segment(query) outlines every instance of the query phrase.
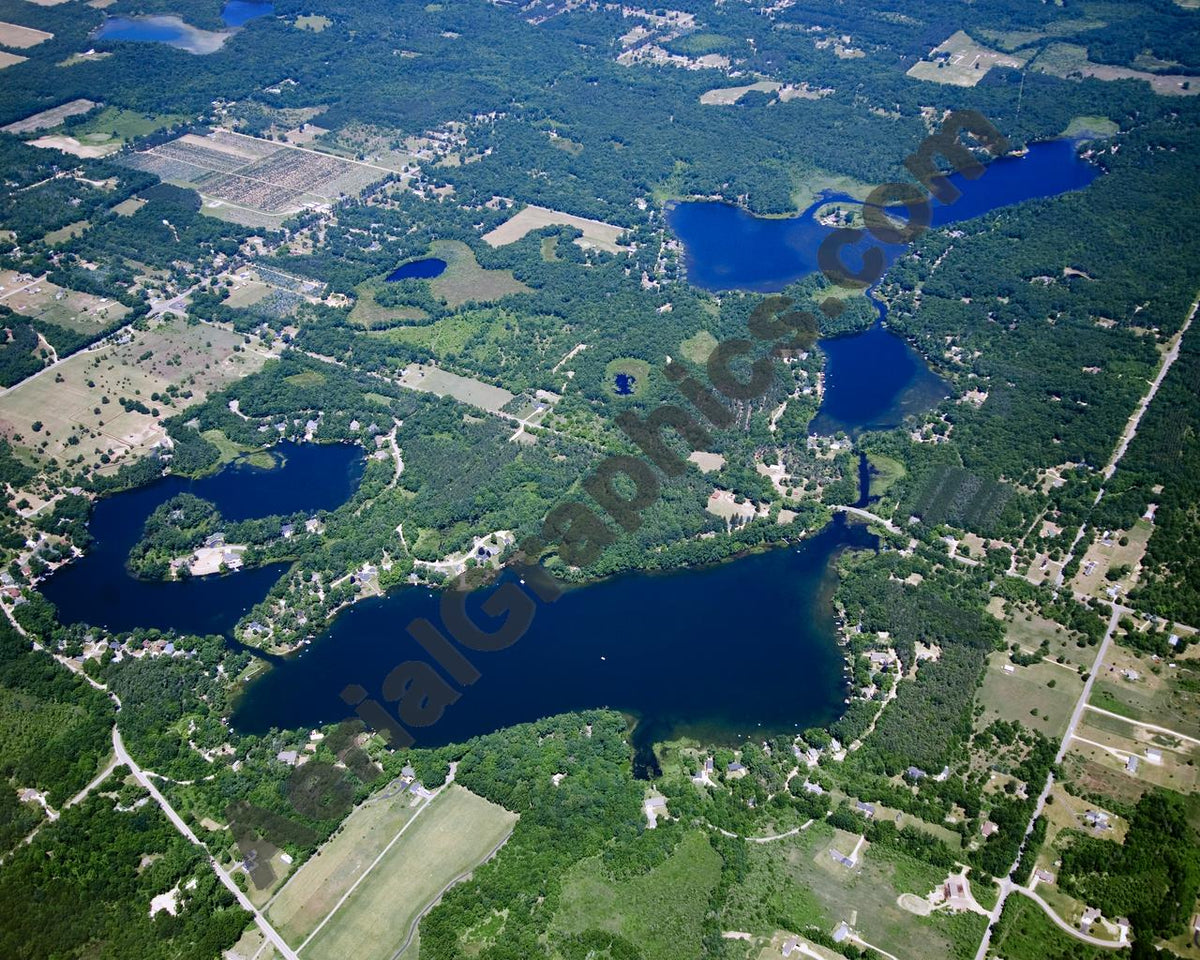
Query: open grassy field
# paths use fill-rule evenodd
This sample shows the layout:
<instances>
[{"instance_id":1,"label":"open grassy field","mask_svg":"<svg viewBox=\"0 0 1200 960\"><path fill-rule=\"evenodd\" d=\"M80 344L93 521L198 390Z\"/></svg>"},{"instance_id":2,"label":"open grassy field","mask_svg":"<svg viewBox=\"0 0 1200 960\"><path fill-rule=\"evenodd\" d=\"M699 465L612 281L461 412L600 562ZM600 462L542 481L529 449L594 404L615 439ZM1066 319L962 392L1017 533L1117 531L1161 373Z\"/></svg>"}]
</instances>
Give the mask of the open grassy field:
<instances>
[{"instance_id":1,"label":"open grassy field","mask_svg":"<svg viewBox=\"0 0 1200 960\"><path fill-rule=\"evenodd\" d=\"M529 232L553 225L569 226L579 229L584 235L577 241L584 249L591 247L618 254L623 248L617 242L624 229L618 226L553 210L530 204L504 223L485 234L482 239L493 247L503 246L521 239Z\"/></svg>"},{"instance_id":2,"label":"open grassy field","mask_svg":"<svg viewBox=\"0 0 1200 960\"><path fill-rule=\"evenodd\" d=\"M1200 664L1192 650L1179 659L1156 663L1150 656L1143 656L1125 647L1116 647L1107 659L1102 673L1098 676L1092 693L1091 704L1132 719L1145 721L1173 730L1190 737L1200 737L1200 676ZM1126 672L1131 670L1137 673L1137 680L1127 679Z\"/></svg>"},{"instance_id":3,"label":"open grassy field","mask_svg":"<svg viewBox=\"0 0 1200 960\"><path fill-rule=\"evenodd\" d=\"M409 828L302 951L306 960L388 960L404 943L415 920L440 896L444 889L485 860L505 841L518 817L452 783L414 819Z\"/></svg>"},{"instance_id":4,"label":"open grassy field","mask_svg":"<svg viewBox=\"0 0 1200 960\"><path fill-rule=\"evenodd\" d=\"M1179 74L1158 74L1124 67L1094 63L1089 60L1087 48L1081 44L1055 43L1047 46L1031 63L1031 68L1055 76L1068 78L1074 75L1108 81L1126 79L1142 80L1148 83L1155 92L1161 95L1188 96L1200 93L1200 84L1191 82L1194 78Z\"/></svg>"},{"instance_id":5,"label":"open grassy field","mask_svg":"<svg viewBox=\"0 0 1200 960\"><path fill-rule=\"evenodd\" d=\"M1017 643L1023 651L1031 653L1039 649L1044 640L1048 645L1047 658L1056 660L1061 658L1072 666L1090 666L1094 655L1094 648L1077 645L1078 641L1066 628L1034 611L1009 606L1005 639L1006 645Z\"/></svg>"},{"instance_id":6,"label":"open grassy field","mask_svg":"<svg viewBox=\"0 0 1200 960\"><path fill-rule=\"evenodd\" d=\"M1129 531L1102 531L1109 536L1099 536L1087 549L1079 570L1071 584L1073 590L1103 599L1106 590L1115 584L1119 586L1123 595L1127 594L1136 582L1139 566L1154 528L1153 522L1139 519ZM1111 570L1118 575L1116 581L1107 578Z\"/></svg>"},{"instance_id":7,"label":"open grassy field","mask_svg":"<svg viewBox=\"0 0 1200 960\"><path fill-rule=\"evenodd\" d=\"M501 388L449 372L430 365L412 364L404 370L398 381L404 387L441 396L451 396L462 402L494 413L499 411L514 398L513 394Z\"/></svg>"},{"instance_id":8,"label":"open grassy field","mask_svg":"<svg viewBox=\"0 0 1200 960\"><path fill-rule=\"evenodd\" d=\"M404 326L427 318L428 314L420 307L408 305L394 306L384 306L376 301L374 294L383 284L378 279L361 283L356 290L356 301L350 315L351 322L360 327L371 330L381 330L396 326Z\"/></svg>"},{"instance_id":9,"label":"open grassy field","mask_svg":"<svg viewBox=\"0 0 1200 960\"><path fill-rule=\"evenodd\" d=\"M1118 774L1133 777L1146 784L1168 787L1181 793L1193 792L1197 787L1196 760L1200 758L1200 746L1186 743L1173 747L1158 742L1146 730L1127 725L1121 732L1122 722L1088 711L1083 717L1072 743L1072 750L1098 765ZM1137 758L1137 771L1130 773L1125 766L1130 756ZM1156 751L1162 758L1155 763L1149 760L1150 751Z\"/></svg>"},{"instance_id":10,"label":"open grassy field","mask_svg":"<svg viewBox=\"0 0 1200 960\"><path fill-rule=\"evenodd\" d=\"M514 277L510 270L489 270L480 266L470 248L460 241L444 240L433 243L430 254L445 261L447 266L443 273L429 281L431 293L452 308L457 308L471 301L482 303L491 302L512 294L528 292L528 288Z\"/></svg>"},{"instance_id":11,"label":"open grassy field","mask_svg":"<svg viewBox=\"0 0 1200 960\"><path fill-rule=\"evenodd\" d=\"M182 320L172 319L131 336L126 342L76 354L53 368L25 381L0 395L0 434L41 458L83 458L84 464L98 464L103 454L115 461L147 451L166 436L160 422L180 409L152 402L151 394L164 392L170 384L186 385L194 394L191 402L199 402L210 392L261 368L266 356L253 351L234 351L243 339L235 333L206 325L188 328ZM124 397L160 410L160 417L123 409L117 400ZM42 424L40 431L33 430L34 423Z\"/></svg>"},{"instance_id":12,"label":"open grassy field","mask_svg":"<svg viewBox=\"0 0 1200 960\"><path fill-rule=\"evenodd\" d=\"M869 493L871 497L880 497L895 483L906 475L906 470L902 463L890 457L877 453L873 453L868 456L871 469L869 485Z\"/></svg>"},{"instance_id":13,"label":"open grassy field","mask_svg":"<svg viewBox=\"0 0 1200 960\"><path fill-rule=\"evenodd\" d=\"M39 280L31 284L17 284L11 271L0 271L0 302L17 313L60 326L78 333L89 334L95 333L120 320L130 312L129 308L117 302L90 294L60 287L46 280ZM56 242L55 235L63 232L56 231L46 236L48 242ZM72 230L80 225L73 224L62 230Z\"/></svg>"},{"instance_id":14,"label":"open grassy field","mask_svg":"<svg viewBox=\"0 0 1200 960\"><path fill-rule=\"evenodd\" d=\"M1074 117L1065 129L1062 135L1068 138L1102 136L1111 136L1121 132L1118 124L1107 117L1094 115Z\"/></svg>"},{"instance_id":15,"label":"open grassy field","mask_svg":"<svg viewBox=\"0 0 1200 960\"><path fill-rule=\"evenodd\" d=\"M1056 739L1060 738L1065 731L1075 704L1083 688L1083 681L1075 670L1046 661L1028 666L1011 665L1006 653L994 653L990 656L982 687L977 691L976 702L984 707L984 712L977 722L981 729L995 720L1017 721ZM1014 666L1012 674L1005 672L1004 665Z\"/></svg>"},{"instance_id":16,"label":"open grassy field","mask_svg":"<svg viewBox=\"0 0 1200 960\"><path fill-rule=\"evenodd\" d=\"M754 83L740 86L714 88L700 95L700 103L707 105L734 105L744 94L754 91L772 93L780 89L782 84L776 81L758 81Z\"/></svg>"},{"instance_id":17,"label":"open grassy field","mask_svg":"<svg viewBox=\"0 0 1200 960\"><path fill-rule=\"evenodd\" d=\"M956 956L955 942L977 944L985 922L981 915L953 916L940 912L922 918L900 907L897 899L906 892L921 898L944 881L945 873L921 862L888 849L864 845L855 868L848 868L832 860L831 849L845 855L852 851L858 838L819 822L804 832L773 843L749 845L750 869L748 876L731 891L721 922L722 928L768 936L783 923L798 933L810 924L830 934L839 922L848 922L864 940L901 958Z\"/></svg>"},{"instance_id":18,"label":"open grassy field","mask_svg":"<svg viewBox=\"0 0 1200 960\"><path fill-rule=\"evenodd\" d=\"M97 106L96 102L86 99L77 99L36 113L0 128L5 132L19 135L44 129L49 129L59 126L67 117L85 113Z\"/></svg>"},{"instance_id":19,"label":"open grassy field","mask_svg":"<svg viewBox=\"0 0 1200 960\"><path fill-rule=\"evenodd\" d=\"M0 21L0 45L14 49L26 49L37 45L53 38L55 34L8 22Z\"/></svg>"},{"instance_id":20,"label":"open grassy field","mask_svg":"<svg viewBox=\"0 0 1200 960\"><path fill-rule=\"evenodd\" d=\"M917 61L907 72L908 77L950 85L967 87L976 85L993 67L1005 67L1017 69L1025 65L1026 58L1013 54L999 52L979 44L963 31L959 30L930 51L929 59Z\"/></svg>"},{"instance_id":21,"label":"open grassy field","mask_svg":"<svg viewBox=\"0 0 1200 960\"><path fill-rule=\"evenodd\" d=\"M183 114L148 115L136 111L107 106L95 117L90 119L80 127L73 128L71 134L84 144L109 144L119 146L130 141L150 134L185 119Z\"/></svg>"},{"instance_id":22,"label":"open grassy field","mask_svg":"<svg viewBox=\"0 0 1200 960\"><path fill-rule=\"evenodd\" d=\"M415 794L406 791L395 796L395 788L389 786L380 795L355 809L342 825L337 834L294 874L275 898L268 912L268 917L291 946L299 946L329 913L341 898L410 820L420 801Z\"/></svg>"},{"instance_id":23,"label":"open grassy field","mask_svg":"<svg viewBox=\"0 0 1200 960\"><path fill-rule=\"evenodd\" d=\"M667 860L645 874L616 881L606 874L598 857L579 862L564 879L563 892L552 929L567 934L596 929L617 933L636 944L644 960L689 960L700 955L701 927L711 892L720 878L721 860L702 832L687 833Z\"/></svg>"}]
</instances>

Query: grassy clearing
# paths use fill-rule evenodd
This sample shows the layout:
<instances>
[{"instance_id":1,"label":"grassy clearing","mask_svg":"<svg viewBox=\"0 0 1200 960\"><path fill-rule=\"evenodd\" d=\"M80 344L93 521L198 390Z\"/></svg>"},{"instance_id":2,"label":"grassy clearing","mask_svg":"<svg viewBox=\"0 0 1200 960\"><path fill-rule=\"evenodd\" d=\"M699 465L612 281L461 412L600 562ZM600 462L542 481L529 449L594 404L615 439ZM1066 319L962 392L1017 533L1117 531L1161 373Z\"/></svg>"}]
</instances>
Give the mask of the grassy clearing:
<instances>
[{"instance_id":1,"label":"grassy clearing","mask_svg":"<svg viewBox=\"0 0 1200 960\"><path fill-rule=\"evenodd\" d=\"M92 225L86 220L81 220L45 234L43 239L47 244L56 245L81 235Z\"/></svg>"},{"instance_id":2,"label":"grassy clearing","mask_svg":"<svg viewBox=\"0 0 1200 960\"><path fill-rule=\"evenodd\" d=\"M292 947L299 946L399 832L411 819L416 808L413 804L416 795L405 792L398 796L368 802L355 809L342 825L338 833L288 881L269 909L268 917Z\"/></svg>"},{"instance_id":3,"label":"grassy clearing","mask_svg":"<svg viewBox=\"0 0 1200 960\"><path fill-rule=\"evenodd\" d=\"M1200 85L1192 82L1195 78L1179 74L1159 74L1123 67L1094 63L1089 60L1087 47L1079 44L1056 43L1048 45L1031 63L1033 69L1059 77L1076 79L1089 77L1104 81L1130 79L1146 81L1156 94L1171 96L1188 96L1200 93Z\"/></svg>"},{"instance_id":4,"label":"grassy clearing","mask_svg":"<svg viewBox=\"0 0 1200 960\"><path fill-rule=\"evenodd\" d=\"M700 95L700 103L707 105L721 105L726 106L735 104L747 93L754 91L766 93L773 93L781 88L782 84L776 81L759 81L751 84L731 87L721 87L710 90Z\"/></svg>"},{"instance_id":5,"label":"grassy clearing","mask_svg":"<svg viewBox=\"0 0 1200 960\"><path fill-rule=\"evenodd\" d=\"M448 885L483 861L508 837L518 817L453 783L421 812L399 840L304 950L305 960L345 960L348 956L361 960L386 960L403 944L414 921Z\"/></svg>"},{"instance_id":6,"label":"grassy clearing","mask_svg":"<svg viewBox=\"0 0 1200 960\"><path fill-rule=\"evenodd\" d=\"M882 496L893 485L906 475L906 470L902 463L892 458L881 454L875 453L868 455L871 471L869 493L872 497Z\"/></svg>"},{"instance_id":7,"label":"grassy clearing","mask_svg":"<svg viewBox=\"0 0 1200 960\"><path fill-rule=\"evenodd\" d=\"M1112 531L1106 541L1098 539L1088 547L1078 573L1072 582L1072 589L1100 598L1105 598L1105 591L1115 583L1121 587L1122 593L1127 594L1136 582L1140 564L1154 527L1150 521L1140 520L1128 531ZM1116 576L1115 580L1108 579L1110 572Z\"/></svg>"},{"instance_id":8,"label":"grassy clearing","mask_svg":"<svg viewBox=\"0 0 1200 960\"><path fill-rule=\"evenodd\" d=\"M945 873L909 857L876 846L865 846L854 869L837 864L830 855L831 849L846 855L854 848L858 838L820 822L801 834L774 843L748 845L751 868L747 877L731 891L721 923L722 928L769 936L784 920L789 930L801 932L810 925L830 934L840 921L850 922L864 940L900 957L953 957L962 953L955 946L960 943L972 952L982 932L983 917L953 917L941 913L921 918L901 908L896 899L905 892L922 897L945 879Z\"/></svg>"},{"instance_id":9,"label":"grassy clearing","mask_svg":"<svg viewBox=\"0 0 1200 960\"><path fill-rule=\"evenodd\" d=\"M994 67L1004 67L1018 69L1025 64L1027 58L993 50L975 42L968 34L960 30L929 52L929 58L918 61L907 72L907 76L921 80L966 87L974 86Z\"/></svg>"},{"instance_id":10,"label":"grassy clearing","mask_svg":"<svg viewBox=\"0 0 1200 960\"><path fill-rule=\"evenodd\" d=\"M717 347L718 343L715 337L708 330L701 330L691 337L685 340L679 345L683 355L689 362L699 365L706 363L713 350Z\"/></svg>"},{"instance_id":11,"label":"grassy clearing","mask_svg":"<svg viewBox=\"0 0 1200 960\"><path fill-rule=\"evenodd\" d=\"M977 722L981 729L995 720L1017 721L1052 738L1060 738L1065 731L1075 704L1083 688L1083 682L1075 671L1045 661L1025 667L1012 665L1006 653L995 653L990 656L982 687L977 691L976 702L985 709ZM1005 665L1014 666L1011 674L1004 671Z\"/></svg>"},{"instance_id":12,"label":"grassy clearing","mask_svg":"<svg viewBox=\"0 0 1200 960\"><path fill-rule=\"evenodd\" d=\"M462 402L494 413L499 411L515 398L513 394L504 389L427 365L413 364L404 370L398 381L401 386L418 391L434 393L438 396L451 396Z\"/></svg>"},{"instance_id":13,"label":"grassy clearing","mask_svg":"<svg viewBox=\"0 0 1200 960\"><path fill-rule=\"evenodd\" d=\"M19 289L13 282L11 273L0 270L0 283L14 292L3 297L2 303L17 313L53 324L78 333L94 334L124 318L130 312L128 307L109 299L61 287L43 279ZM71 230L80 224L74 224L62 229ZM45 238L51 242L52 233Z\"/></svg>"},{"instance_id":14,"label":"grassy clearing","mask_svg":"<svg viewBox=\"0 0 1200 960\"><path fill-rule=\"evenodd\" d=\"M1062 133L1063 137L1106 137L1114 135L1120 132L1119 125L1107 117L1095 115L1075 116Z\"/></svg>"},{"instance_id":15,"label":"grassy clearing","mask_svg":"<svg viewBox=\"0 0 1200 960\"><path fill-rule=\"evenodd\" d=\"M406 305L392 307L379 304L375 297L376 291L380 289L383 281L377 280L368 280L356 287L356 301L349 318L353 324L368 330L380 330L398 326L404 326L427 319L429 315L418 306Z\"/></svg>"},{"instance_id":16,"label":"grassy clearing","mask_svg":"<svg viewBox=\"0 0 1200 960\"><path fill-rule=\"evenodd\" d=\"M700 954L701 928L710 895L720 878L721 860L702 832L686 834L669 858L646 874L618 881L607 876L598 857L578 863L564 879L562 898L552 927L561 933L581 933L592 928L616 933L635 943L645 960L689 960Z\"/></svg>"},{"instance_id":17,"label":"grassy clearing","mask_svg":"<svg viewBox=\"0 0 1200 960\"><path fill-rule=\"evenodd\" d=\"M235 461L245 463L260 469L272 469L277 465L274 457L268 451L245 446L230 439L219 429L204 431L201 435L218 449L220 457L219 465L224 465Z\"/></svg>"},{"instance_id":18,"label":"grassy clearing","mask_svg":"<svg viewBox=\"0 0 1200 960\"><path fill-rule=\"evenodd\" d=\"M614 358L605 366L604 386L612 396L636 397L644 393L650 373L650 365L645 361L638 358ZM623 392L619 387L617 377L622 377Z\"/></svg>"},{"instance_id":19,"label":"grassy clearing","mask_svg":"<svg viewBox=\"0 0 1200 960\"><path fill-rule=\"evenodd\" d=\"M1106 664L1093 689L1091 704L1134 719L1147 721L1191 737L1200 737L1200 702L1194 656L1159 664L1124 647L1116 647L1107 659ZM1126 679L1126 670L1137 672L1137 680Z\"/></svg>"},{"instance_id":20,"label":"grassy clearing","mask_svg":"<svg viewBox=\"0 0 1200 960\"><path fill-rule=\"evenodd\" d=\"M303 15L296 18L293 25L298 29L319 33L332 25L332 20L326 17L319 15Z\"/></svg>"},{"instance_id":21,"label":"grassy clearing","mask_svg":"<svg viewBox=\"0 0 1200 960\"><path fill-rule=\"evenodd\" d=\"M186 118L183 114L148 115L134 111L108 106L96 116L80 126L72 129L71 134L85 144L114 143L123 144L169 126Z\"/></svg>"},{"instance_id":22,"label":"grassy clearing","mask_svg":"<svg viewBox=\"0 0 1200 960\"><path fill-rule=\"evenodd\" d=\"M442 240L432 244L431 255L442 259L447 263L446 270L439 276L429 281L431 292L453 310L469 302L484 303L494 301L513 294L529 292L529 288L515 278L510 270L489 270L481 267L470 248L460 241Z\"/></svg>"},{"instance_id":23,"label":"grassy clearing","mask_svg":"<svg viewBox=\"0 0 1200 960\"><path fill-rule=\"evenodd\" d=\"M1090 666L1094 656L1094 648L1086 646L1079 647L1075 638L1061 625L1034 612L1018 609L1011 609L1006 628L1006 645L1016 643L1026 652L1035 652L1045 640L1048 644L1047 659L1061 658L1072 666Z\"/></svg>"}]
</instances>

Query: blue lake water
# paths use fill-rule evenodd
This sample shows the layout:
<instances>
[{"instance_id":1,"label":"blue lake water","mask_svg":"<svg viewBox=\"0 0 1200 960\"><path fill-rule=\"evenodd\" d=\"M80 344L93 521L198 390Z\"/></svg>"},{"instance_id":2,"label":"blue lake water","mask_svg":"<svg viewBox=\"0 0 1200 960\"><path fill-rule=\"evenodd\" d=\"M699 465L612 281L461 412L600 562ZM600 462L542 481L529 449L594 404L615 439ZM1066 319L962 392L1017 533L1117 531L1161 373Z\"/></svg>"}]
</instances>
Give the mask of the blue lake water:
<instances>
[{"instance_id":1,"label":"blue lake water","mask_svg":"<svg viewBox=\"0 0 1200 960\"><path fill-rule=\"evenodd\" d=\"M233 465L214 475L196 480L170 476L146 487L98 501L88 527L95 541L85 556L56 571L39 589L58 608L62 622L86 622L118 630L152 627L196 634L226 633L248 609L261 600L283 571L280 565L179 582L144 581L131 576L125 567L131 548L139 540L147 517L157 506L176 494L188 492L213 502L227 520L234 521L269 515L336 508L357 488L363 467L362 451L355 446L280 443L272 451L281 464L272 470Z\"/></svg>"},{"instance_id":2,"label":"blue lake water","mask_svg":"<svg viewBox=\"0 0 1200 960\"><path fill-rule=\"evenodd\" d=\"M208 31L193 26L174 15L108 17L95 33L97 39L134 42L158 42L199 54L211 53L220 48L231 33L251 20L273 14L275 5L269 2L248 2L244 0L229 0L222 11L222 21L231 30L221 31Z\"/></svg>"},{"instance_id":3,"label":"blue lake water","mask_svg":"<svg viewBox=\"0 0 1200 960\"><path fill-rule=\"evenodd\" d=\"M439 258L425 258L403 264L391 272L386 278L386 282L394 282L407 279L427 279L436 277L441 275L447 267L447 262Z\"/></svg>"},{"instance_id":4,"label":"blue lake water","mask_svg":"<svg viewBox=\"0 0 1200 960\"><path fill-rule=\"evenodd\" d=\"M839 520L802 545L748 556L727 564L660 575L629 575L569 591L553 604L540 604L528 633L505 651L467 654L481 675L433 726L411 729L419 745L435 746L555 713L591 707L617 708L639 718L634 737L643 766L651 764L651 743L682 732L722 741L799 729L837 717L846 691L841 651L830 639L833 633L831 557L847 546L873 548L877 542L865 529ZM343 718L349 712L337 694L348 684L360 684L378 700L384 676L404 661L430 658L406 632L407 625L420 616L441 624L437 592L405 586L384 598L360 603L339 618L328 633L299 656L284 660L248 686L231 719L238 730L259 733L273 727L306 727ZM490 621L475 609L481 627Z\"/></svg>"},{"instance_id":5,"label":"blue lake water","mask_svg":"<svg viewBox=\"0 0 1200 960\"><path fill-rule=\"evenodd\" d=\"M614 378L614 387L615 391L618 395L627 396L633 394L636 384L636 378L632 375L624 373L617 373Z\"/></svg>"}]
</instances>

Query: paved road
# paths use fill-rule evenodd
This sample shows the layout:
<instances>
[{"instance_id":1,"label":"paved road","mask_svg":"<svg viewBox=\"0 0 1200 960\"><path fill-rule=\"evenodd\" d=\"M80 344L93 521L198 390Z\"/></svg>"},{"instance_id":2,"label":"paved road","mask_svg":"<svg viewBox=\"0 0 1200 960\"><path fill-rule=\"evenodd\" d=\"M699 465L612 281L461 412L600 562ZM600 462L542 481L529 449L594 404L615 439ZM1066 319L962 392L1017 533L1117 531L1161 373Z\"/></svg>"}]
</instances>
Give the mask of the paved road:
<instances>
[{"instance_id":1,"label":"paved road","mask_svg":"<svg viewBox=\"0 0 1200 960\"><path fill-rule=\"evenodd\" d=\"M1013 890L1029 898L1039 905L1046 914L1060 929L1076 938L1093 946L1105 949L1123 949L1129 945L1125 943L1119 943L1095 937L1084 933L1066 922L1032 889L1028 887L1014 885Z\"/></svg>"},{"instance_id":2,"label":"paved road","mask_svg":"<svg viewBox=\"0 0 1200 960\"><path fill-rule=\"evenodd\" d=\"M285 960L298 960L298 956L234 882L229 875L212 856L204 845L156 787L151 779L130 756L126 750L118 728L115 724L112 735L115 754L119 762L128 766L138 782L152 797L179 833L204 851L211 867L222 883L235 897L243 908L254 915L256 924Z\"/></svg>"},{"instance_id":3,"label":"paved road","mask_svg":"<svg viewBox=\"0 0 1200 960\"><path fill-rule=\"evenodd\" d=\"M1080 696L1077 701L1067 728L1055 758L1055 765L1061 763L1087 706L1095 679L1101 669L1119 619L1124 611L1123 607L1114 604L1106 631ZM976 955L976 960L984 960L989 946L994 926L999 918L1006 900L1013 891L1026 892L1012 882L1012 869L1008 875L1000 880L1000 895ZM1026 828L1022 848L1032 832L1036 819L1041 815L1054 783L1054 775L1052 771L1048 776ZM1079 939L1090 943L1094 939L1062 921L1058 925ZM1050 910L1039 898L1034 897L1045 909ZM1107 942L1101 942L1107 946L1114 946ZM1062 920L1055 915L1056 920Z\"/></svg>"},{"instance_id":4,"label":"paved road","mask_svg":"<svg viewBox=\"0 0 1200 960\"><path fill-rule=\"evenodd\" d=\"M833 512L840 512L848 514L879 524L885 528L890 532L897 534L901 534L902 530L893 522L864 509L851 506L837 505L832 507Z\"/></svg>"}]
</instances>

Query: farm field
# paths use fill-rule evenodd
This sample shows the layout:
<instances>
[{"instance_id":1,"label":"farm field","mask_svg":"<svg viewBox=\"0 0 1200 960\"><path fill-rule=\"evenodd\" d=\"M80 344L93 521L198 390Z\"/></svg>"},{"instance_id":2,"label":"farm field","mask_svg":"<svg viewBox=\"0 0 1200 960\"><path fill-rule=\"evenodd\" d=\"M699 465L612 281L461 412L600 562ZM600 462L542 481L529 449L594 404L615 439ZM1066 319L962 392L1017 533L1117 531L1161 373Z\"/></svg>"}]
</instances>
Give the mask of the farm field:
<instances>
[{"instance_id":1,"label":"farm field","mask_svg":"<svg viewBox=\"0 0 1200 960\"><path fill-rule=\"evenodd\" d=\"M608 875L598 857L579 862L563 880L563 893L552 927L565 935L595 929L616 933L636 944L645 960L683 960L696 956L702 933L701 928L710 895L719 880L721 861L703 833L697 832L686 834L668 858L647 873L618 881Z\"/></svg>"},{"instance_id":2,"label":"farm field","mask_svg":"<svg viewBox=\"0 0 1200 960\"><path fill-rule=\"evenodd\" d=\"M338 833L294 874L275 897L268 911L269 919L291 945L297 946L306 939L362 874L411 819L416 809L416 795L406 791L396 796L390 785L378 796L359 806L343 823Z\"/></svg>"},{"instance_id":3,"label":"farm field","mask_svg":"<svg viewBox=\"0 0 1200 960\"><path fill-rule=\"evenodd\" d=\"M0 51L0 70L18 64L27 60L28 58L4 51Z\"/></svg>"},{"instance_id":4,"label":"farm field","mask_svg":"<svg viewBox=\"0 0 1200 960\"><path fill-rule=\"evenodd\" d=\"M128 165L156 174L163 179L198 190L206 200L206 213L222 205L278 217L289 215L307 206L326 204L342 196L357 195L363 188L389 174L387 170L309 150L303 150L217 129L206 137L189 134L124 159Z\"/></svg>"},{"instance_id":5,"label":"farm field","mask_svg":"<svg viewBox=\"0 0 1200 960\"><path fill-rule=\"evenodd\" d=\"M160 421L180 409L152 403L151 397L175 383L193 390L193 403L202 400L208 393L261 368L266 356L249 350L234 352L243 339L235 333L211 326L187 327L182 320L171 319L122 342L79 353L56 365L53 376L48 371L21 383L0 396L0 434L42 459L82 457L87 465L115 461L147 451L166 437ZM160 410L160 417L122 408L118 401L122 397L144 401L147 407Z\"/></svg>"},{"instance_id":6,"label":"farm field","mask_svg":"<svg viewBox=\"0 0 1200 960\"><path fill-rule=\"evenodd\" d=\"M486 269L479 265L473 252L464 242L452 240L441 240L434 243L431 248L431 256L444 260L448 266L442 274L428 281L432 294L452 308L457 308L469 302L491 302L513 294L528 292L528 288L514 277L511 271Z\"/></svg>"},{"instance_id":7,"label":"farm field","mask_svg":"<svg viewBox=\"0 0 1200 960\"><path fill-rule=\"evenodd\" d=\"M87 99L77 99L52 108L38 112L0 128L6 133L21 134L57 127L68 117L86 113L96 107L97 103Z\"/></svg>"},{"instance_id":8,"label":"farm field","mask_svg":"<svg viewBox=\"0 0 1200 960\"><path fill-rule=\"evenodd\" d=\"M507 390L447 371L431 365L413 364L404 370L398 380L400 385L413 390L432 393L438 396L451 396L459 401L495 414L514 399L514 395Z\"/></svg>"},{"instance_id":9,"label":"farm field","mask_svg":"<svg viewBox=\"0 0 1200 960\"><path fill-rule=\"evenodd\" d=\"M498 247L518 241L531 231L554 225L574 227L582 231L583 237L575 242L586 249L592 247L613 253L621 252L623 248L617 241L625 229L614 225L557 211L534 205L528 205L504 223L485 234L482 239L491 246Z\"/></svg>"},{"instance_id":10,"label":"farm field","mask_svg":"<svg viewBox=\"0 0 1200 960\"><path fill-rule=\"evenodd\" d=\"M412 825L353 893L303 949L304 960L388 960L403 945L414 922L448 885L483 862L505 842L518 817L455 784L451 784L414 819Z\"/></svg>"},{"instance_id":11,"label":"farm field","mask_svg":"<svg viewBox=\"0 0 1200 960\"><path fill-rule=\"evenodd\" d=\"M0 21L0 45L15 49L25 49L35 46L53 38L55 34L8 22Z\"/></svg>"},{"instance_id":12,"label":"farm field","mask_svg":"<svg viewBox=\"0 0 1200 960\"><path fill-rule=\"evenodd\" d=\"M1005 67L1017 69L1025 65L1026 59L1020 56L998 52L979 44L963 31L959 30L929 52L929 59L917 61L907 72L908 76L916 79L963 87L975 86L993 67Z\"/></svg>"}]
</instances>

